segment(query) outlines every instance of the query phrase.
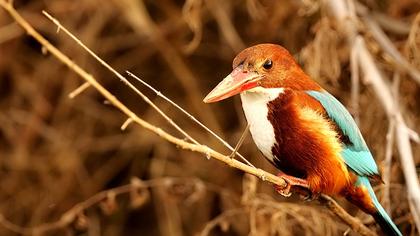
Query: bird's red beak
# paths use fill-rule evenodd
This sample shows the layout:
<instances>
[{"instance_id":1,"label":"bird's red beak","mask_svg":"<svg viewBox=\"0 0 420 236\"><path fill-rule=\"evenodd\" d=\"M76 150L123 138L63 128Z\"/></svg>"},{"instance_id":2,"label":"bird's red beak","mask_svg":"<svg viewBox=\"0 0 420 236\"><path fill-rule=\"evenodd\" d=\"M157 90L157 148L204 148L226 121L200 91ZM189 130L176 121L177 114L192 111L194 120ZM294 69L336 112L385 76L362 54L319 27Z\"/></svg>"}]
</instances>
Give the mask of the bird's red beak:
<instances>
[{"instance_id":1,"label":"bird's red beak","mask_svg":"<svg viewBox=\"0 0 420 236\"><path fill-rule=\"evenodd\" d=\"M220 101L235 95L243 91L251 89L258 85L258 81L261 77L255 72L244 71L242 66L238 66L226 77L202 100L206 103L210 103Z\"/></svg>"}]
</instances>

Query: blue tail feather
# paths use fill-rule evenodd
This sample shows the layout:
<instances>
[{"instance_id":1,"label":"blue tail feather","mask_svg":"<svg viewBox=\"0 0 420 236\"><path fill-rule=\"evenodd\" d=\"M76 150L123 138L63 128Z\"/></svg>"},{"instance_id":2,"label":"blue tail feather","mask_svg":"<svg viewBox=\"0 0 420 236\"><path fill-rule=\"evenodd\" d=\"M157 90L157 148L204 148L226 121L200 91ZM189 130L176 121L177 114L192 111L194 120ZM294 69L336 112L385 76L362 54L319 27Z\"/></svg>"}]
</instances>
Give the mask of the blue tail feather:
<instances>
[{"instance_id":1,"label":"blue tail feather","mask_svg":"<svg viewBox=\"0 0 420 236\"><path fill-rule=\"evenodd\" d=\"M366 187L375 207L376 207L377 211L377 213L373 215L376 221L387 235L398 236L402 236L402 234L389 216L379 202L367 177L359 177L357 183L355 184L360 185L362 185Z\"/></svg>"}]
</instances>

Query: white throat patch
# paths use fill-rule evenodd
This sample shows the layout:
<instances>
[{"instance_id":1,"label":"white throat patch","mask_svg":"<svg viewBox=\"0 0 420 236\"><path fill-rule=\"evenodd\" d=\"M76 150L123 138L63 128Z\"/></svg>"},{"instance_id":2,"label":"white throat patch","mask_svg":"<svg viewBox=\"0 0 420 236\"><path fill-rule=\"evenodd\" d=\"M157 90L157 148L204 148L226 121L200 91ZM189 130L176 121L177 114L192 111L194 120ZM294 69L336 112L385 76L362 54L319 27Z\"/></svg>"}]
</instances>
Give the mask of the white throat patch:
<instances>
[{"instance_id":1,"label":"white throat patch","mask_svg":"<svg viewBox=\"0 0 420 236\"><path fill-rule=\"evenodd\" d=\"M267 158L272 162L274 158L272 152L271 153L272 148L276 142L275 137L274 129L271 123L268 119L268 109L267 104L277 98L280 94L284 92L284 88L267 88L257 87L252 89L245 91L240 94L243 108L247 121L250 125L250 131L253 139L258 148L263 154Z\"/></svg>"}]
</instances>

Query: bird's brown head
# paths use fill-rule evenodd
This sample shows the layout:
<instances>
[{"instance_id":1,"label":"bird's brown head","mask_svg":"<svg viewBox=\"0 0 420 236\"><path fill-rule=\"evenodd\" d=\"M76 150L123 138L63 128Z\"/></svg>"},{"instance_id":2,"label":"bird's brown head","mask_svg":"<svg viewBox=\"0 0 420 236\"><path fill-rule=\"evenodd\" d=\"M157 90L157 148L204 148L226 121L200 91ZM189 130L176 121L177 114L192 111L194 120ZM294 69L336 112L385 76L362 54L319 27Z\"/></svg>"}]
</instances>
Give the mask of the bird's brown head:
<instances>
[{"instance_id":1,"label":"bird's brown head","mask_svg":"<svg viewBox=\"0 0 420 236\"><path fill-rule=\"evenodd\" d=\"M207 103L216 102L228 98L244 91L252 89L256 87L271 88L282 88L280 87L295 89L311 89L311 87L317 87L316 83L314 82L305 74L289 52L284 48L275 44L259 44L245 49L237 55L233 61L233 71L224 79L202 100Z\"/></svg>"}]
</instances>

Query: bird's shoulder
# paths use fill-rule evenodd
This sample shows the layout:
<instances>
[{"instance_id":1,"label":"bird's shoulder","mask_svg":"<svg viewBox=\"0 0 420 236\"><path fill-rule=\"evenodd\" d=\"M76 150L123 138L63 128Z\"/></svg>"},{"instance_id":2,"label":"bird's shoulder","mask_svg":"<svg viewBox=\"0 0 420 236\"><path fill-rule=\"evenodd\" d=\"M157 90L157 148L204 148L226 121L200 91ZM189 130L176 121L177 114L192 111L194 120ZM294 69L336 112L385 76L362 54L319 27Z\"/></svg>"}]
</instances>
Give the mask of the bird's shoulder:
<instances>
[{"instance_id":1,"label":"bird's shoulder","mask_svg":"<svg viewBox=\"0 0 420 236\"><path fill-rule=\"evenodd\" d=\"M321 103L317 100L304 91L298 90L285 90L289 93L290 99L291 104L297 109L305 109L305 110L309 109L320 114L321 115L326 115L327 113L325 109Z\"/></svg>"}]
</instances>

